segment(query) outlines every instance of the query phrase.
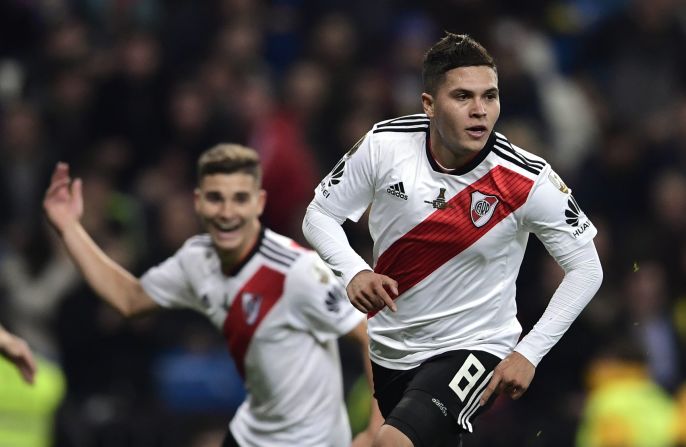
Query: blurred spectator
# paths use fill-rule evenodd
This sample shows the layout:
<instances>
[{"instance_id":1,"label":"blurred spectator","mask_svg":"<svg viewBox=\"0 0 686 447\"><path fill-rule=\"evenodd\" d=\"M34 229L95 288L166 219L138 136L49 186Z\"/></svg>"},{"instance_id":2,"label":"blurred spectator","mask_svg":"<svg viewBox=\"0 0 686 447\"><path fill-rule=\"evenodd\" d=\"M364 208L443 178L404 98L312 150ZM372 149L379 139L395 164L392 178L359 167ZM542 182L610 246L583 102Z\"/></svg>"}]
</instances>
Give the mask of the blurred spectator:
<instances>
[{"instance_id":1,"label":"blurred spectator","mask_svg":"<svg viewBox=\"0 0 686 447\"><path fill-rule=\"evenodd\" d=\"M671 391L675 390L681 379L680 371L681 357L677 342L677 334L673 324L671 313L671 305L672 301L667 286L665 269L655 261L643 261L638 260L635 272L628 273L625 282L625 295L627 299L629 321L632 326L634 338L645 353L645 364L652 380L666 389Z\"/></svg>"},{"instance_id":2,"label":"blurred spectator","mask_svg":"<svg viewBox=\"0 0 686 447\"><path fill-rule=\"evenodd\" d=\"M262 161L263 175L262 186L268 192L270 206L265 209L262 219L264 224L275 231L291 235L297 240L302 240L300 229L305 210L310 199L312 189L317 182L316 175L319 169L310 150L306 144L305 136L295 116L289 114L278 104L268 78L262 74L254 74L245 78L239 97L241 114L249 132L247 139L249 145L257 150Z\"/></svg>"},{"instance_id":3,"label":"blurred spectator","mask_svg":"<svg viewBox=\"0 0 686 447\"><path fill-rule=\"evenodd\" d=\"M578 447L662 447L675 446L677 439L678 412L674 400L662 389L652 381L646 369L641 349L632 344L630 334L619 345L609 347L590 364L587 377L589 395L584 410L584 418L578 432L577 443Z\"/></svg>"},{"instance_id":4,"label":"blurred spectator","mask_svg":"<svg viewBox=\"0 0 686 447\"><path fill-rule=\"evenodd\" d=\"M0 193L3 199L4 211L0 220L3 226L9 224L28 225L31 220L37 217L39 213L35 206L40 200L43 180L50 170L53 163L52 152L44 132L43 123L35 107L27 103L15 103L8 108L0 126Z\"/></svg>"}]
</instances>

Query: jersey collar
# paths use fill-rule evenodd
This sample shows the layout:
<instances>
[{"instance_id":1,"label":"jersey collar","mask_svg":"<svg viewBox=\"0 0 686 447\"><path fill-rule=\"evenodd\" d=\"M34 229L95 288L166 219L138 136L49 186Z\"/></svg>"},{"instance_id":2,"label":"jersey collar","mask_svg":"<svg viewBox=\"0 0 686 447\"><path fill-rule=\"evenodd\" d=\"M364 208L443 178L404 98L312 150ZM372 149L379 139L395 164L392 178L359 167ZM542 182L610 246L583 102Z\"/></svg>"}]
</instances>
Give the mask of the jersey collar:
<instances>
[{"instance_id":1,"label":"jersey collar","mask_svg":"<svg viewBox=\"0 0 686 447\"><path fill-rule=\"evenodd\" d=\"M222 271L224 275L229 276L235 276L239 274L242 269L255 255L258 251L260 247L265 236L265 227L261 224L259 233L255 243L251 249L245 257L237 264L230 269L226 269L222 266Z\"/></svg>"},{"instance_id":2,"label":"jersey collar","mask_svg":"<svg viewBox=\"0 0 686 447\"><path fill-rule=\"evenodd\" d=\"M431 151L430 132L427 131L425 150L427 158L433 170L436 172L453 175L462 175L468 173L479 165L491 152L496 141L495 130L492 130L484 147L473 159L464 166L451 170L446 170L437 163Z\"/></svg>"}]
</instances>

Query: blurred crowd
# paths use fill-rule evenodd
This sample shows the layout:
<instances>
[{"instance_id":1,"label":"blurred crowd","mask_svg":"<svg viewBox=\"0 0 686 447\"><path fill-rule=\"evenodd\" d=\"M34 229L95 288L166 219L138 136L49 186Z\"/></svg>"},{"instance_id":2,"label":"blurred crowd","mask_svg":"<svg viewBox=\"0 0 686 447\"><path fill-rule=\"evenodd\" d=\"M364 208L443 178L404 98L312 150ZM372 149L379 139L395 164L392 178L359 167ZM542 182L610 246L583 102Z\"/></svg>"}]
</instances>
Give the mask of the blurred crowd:
<instances>
[{"instance_id":1,"label":"blurred crowd","mask_svg":"<svg viewBox=\"0 0 686 447\"><path fill-rule=\"evenodd\" d=\"M83 181L86 206L84 225L109 255L136 273L172 254L186 238L200 230L192 209L196 155L218 142L236 142L256 148L262 157L268 202L263 221L269 227L302 242L300 222L318 181L376 121L421 111L421 65L424 52L446 31L471 34L492 52L498 65L502 113L496 128L516 144L546 158L574 192L574 196L600 231L595 241L605 270L604 285L584 313L538 368L531 390L518 402L499 400L464 446L663 446L686 444L686 380L686 4L678 0L434 0L343 0L3 0L0 4L0 276L0 323L27 340L51 372L46 411L19 409L0 392L0 442L15 426L10 412L27 411L23 416L55 420L41 444L64 447L119 446L211 446L216 444L243 393L220 335L200 317L186 312L170 312L127 321L97 299L83 282L48 228L41 211L41 199L56 161L66 161ZM518 282L519 318L527 332L542 313L563 273L533 237ZM370 242L363 223L345 225L354 248L370 257ZM361 366L347 358L346 387L351 389Z\"/></svg>"}]
</instances>

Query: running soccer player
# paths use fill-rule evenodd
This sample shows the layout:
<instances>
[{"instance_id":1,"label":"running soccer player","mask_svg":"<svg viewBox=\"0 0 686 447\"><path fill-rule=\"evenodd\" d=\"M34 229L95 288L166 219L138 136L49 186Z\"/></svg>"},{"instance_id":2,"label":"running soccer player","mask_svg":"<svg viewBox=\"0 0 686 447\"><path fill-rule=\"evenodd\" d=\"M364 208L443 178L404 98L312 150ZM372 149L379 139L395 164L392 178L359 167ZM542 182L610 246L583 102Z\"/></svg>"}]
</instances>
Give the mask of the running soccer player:
<instances>
[{"instance_id":1,"label":"running soccer player","mask_svg":"<svg viewBox=\"0 0 686 447\"><path fill-rule=\"evenodd\" d=\"M190 238L175 254L159 265L148 270L139 280L108 257L95 243L79 222L83 212L82 184L80 179L70 179L68 164L58 163L43 202L46 214L88 283L100 297L126 317L158 308L187 307L205 315L223 332L238 370L244 379L248 394L230 424L223 446L324 446L347 447L351 442L351 432L344 404L337 338L345 334L355 340L366 357L368 352L365 317L346 300L343 286L313 251L304 249L289 239L261 226L259 218L265 206L266 192L260 188L261 170L257 152L242 146L221 144L203 153L198 162L198 185L195 191L195 208L208 233ZM377 411L373 415L369 428L356 439L356 445L370 445L373 431L382 423Z\"/></svg>"},{"instance_id":2,"label":"running soccer player","mask_svg":"<svg viewBox=\"0 0 686 447\"><path fill-rule=\"evenodd\" d=\"M528 389L538 363L570 326L601 285L602 269L592 240L597 230L579 207L568 188L545 160L514 145L494 129L500 110L497 70L492 58L480 44L468 36L449 33L426 52L423 69L424 92L421 96L424 113L379 122L352 148L317 187L303 224L305 236L329 266L343 278L351 304L368 314L368 329L376 399L386 420L375 438L374 446L457 446L462 432L472 432L475 417L496 391L517 399ZM515 283L530 233L535 234L566 273L537 325L520 341L521 327L516 317ZM340 225L347 219L357 221L370 205L369 227L373 242L374 270L352 250Z\"/></svg>"},{"instance_id":3,"label":"running soccer player","mask_svg":"<svg viewBox=\"0 0 686 447\"><path fill-rule=\"evenodd\" d=\"M0 356L4 357L10 362L14 364L19 371L24 381L30 384L33 383L36 370L36 364L31 350L26 342L22 339L5 330L0 324Z\"/></svg>"}]
</instances>

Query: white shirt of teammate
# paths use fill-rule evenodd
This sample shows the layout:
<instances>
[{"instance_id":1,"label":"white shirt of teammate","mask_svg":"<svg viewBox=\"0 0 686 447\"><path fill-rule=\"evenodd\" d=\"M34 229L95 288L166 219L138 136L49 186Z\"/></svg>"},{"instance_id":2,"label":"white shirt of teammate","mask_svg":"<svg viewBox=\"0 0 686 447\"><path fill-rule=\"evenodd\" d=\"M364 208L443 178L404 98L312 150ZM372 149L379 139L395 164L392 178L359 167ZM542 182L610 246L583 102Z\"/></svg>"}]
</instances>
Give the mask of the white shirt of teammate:
<instances>
[{"instance_id":1,"label":"white shirt of teammate","mask_svg":"<svg viewBox=\"0 0 686 447\"><path fill-rule=\"evenodd\" d=\"M146 292L161 306L191 308L206 315L225 335L237 366L244 377L248 396L229 425L235 439L243 446L293 446L348 447L351 441L351 434L344 402L337 338L349 332L363 320L364 316L347 301L342 285L315 253L297 246L293 241L266 229L261 235L256 246L246 261L231 272L222 272L219 260L208 235L190 238L175 255L143 275L141 282Z\"/></svg>"}]
</instances>

